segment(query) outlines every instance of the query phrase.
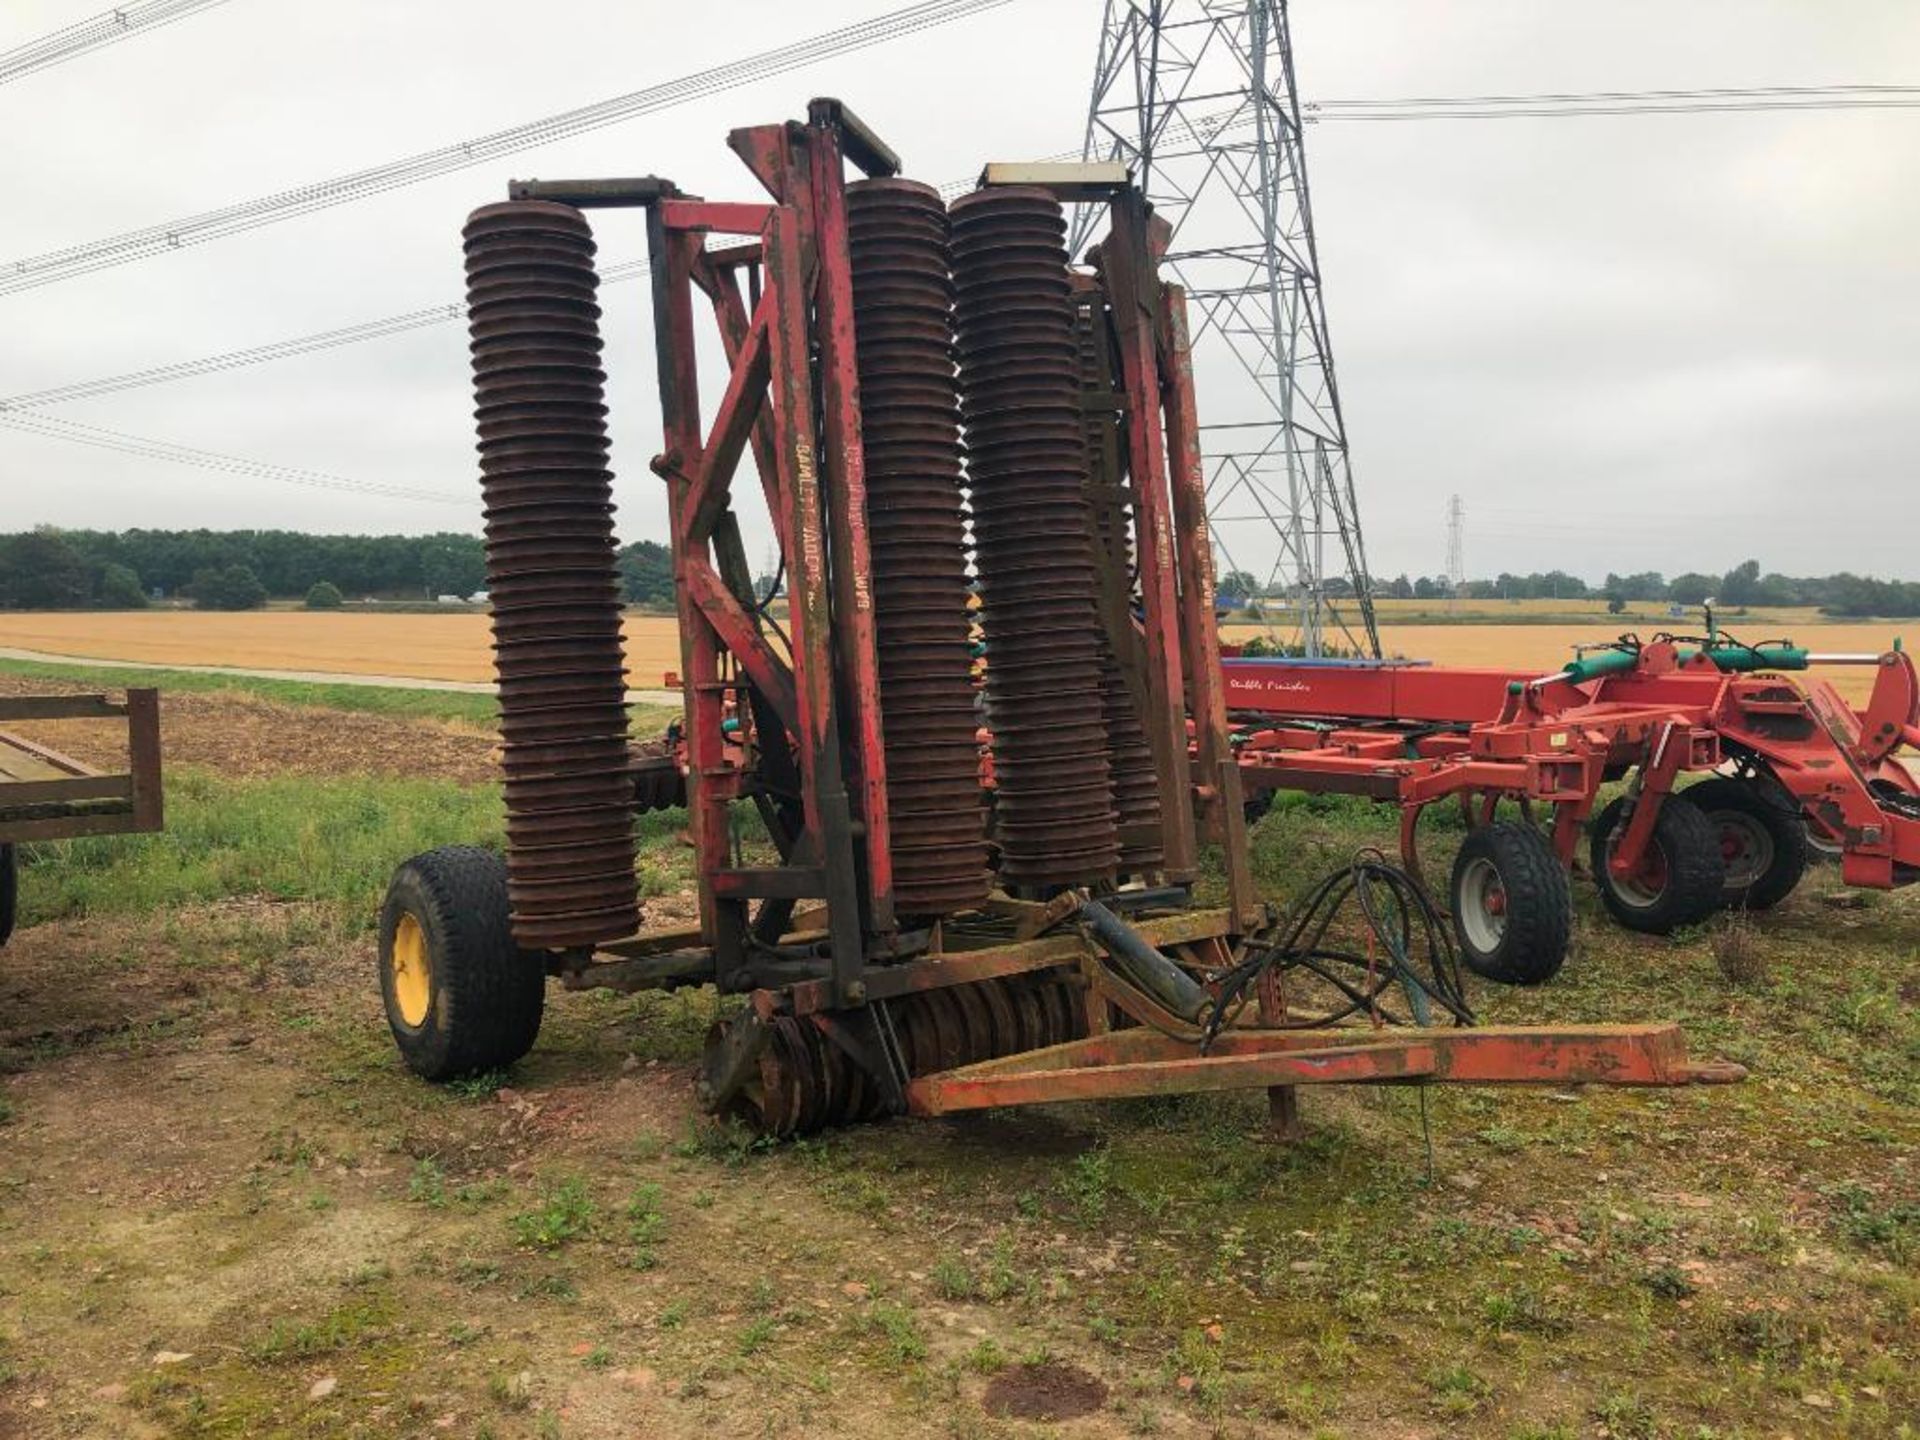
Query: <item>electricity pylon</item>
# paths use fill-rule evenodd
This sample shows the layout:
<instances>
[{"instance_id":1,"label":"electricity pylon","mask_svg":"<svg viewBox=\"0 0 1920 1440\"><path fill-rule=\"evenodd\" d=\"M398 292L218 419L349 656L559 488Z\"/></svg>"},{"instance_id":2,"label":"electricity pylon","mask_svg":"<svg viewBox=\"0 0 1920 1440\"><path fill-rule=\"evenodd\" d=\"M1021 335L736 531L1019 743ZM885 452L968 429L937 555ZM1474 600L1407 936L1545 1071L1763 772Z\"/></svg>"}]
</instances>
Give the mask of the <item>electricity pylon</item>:
<instances>
[{"instance_id":1,"label":"electricity pylon","mask_svg":"<svg viewBox=\"0 0 1920 1440\"><path fill-rule=\"evenodd\" d=\"M1164 265L1189 295L1197 363L1208 368L1202 426L1212 533L1230 567L1266 576L1262 589L1284 589L1302 653L1317 656L1336 643L1377 657L1380 647L1321 290L1285 0L1106 0L1082 156L1125 163L1174 234ZM1096 218L1088 206L1074 235L1080 252ZM1351 596L1331 593L1330 579L1344 576Z\"/></svg>"}]
</instances>

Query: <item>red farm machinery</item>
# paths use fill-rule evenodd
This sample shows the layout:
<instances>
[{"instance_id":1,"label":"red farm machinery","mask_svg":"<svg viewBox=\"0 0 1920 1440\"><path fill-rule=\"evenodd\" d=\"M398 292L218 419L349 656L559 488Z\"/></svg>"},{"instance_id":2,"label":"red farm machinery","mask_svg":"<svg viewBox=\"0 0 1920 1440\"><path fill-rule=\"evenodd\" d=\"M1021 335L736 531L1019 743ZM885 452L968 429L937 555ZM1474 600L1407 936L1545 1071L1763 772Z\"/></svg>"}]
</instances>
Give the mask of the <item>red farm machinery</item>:
<instances>
[{"instance_id":1,"label":"red farm machinery","mask_svg":"<svg viewBox=\"0 0 1920 1440\"><path fill-rule=\"evenodd\" d=\"M1676 1085L1739 1078L1738 1066L1692 1062L1672 1025L1497 1029L1470 1022L1446 932L1401 871L1360 865L1281 916L1255 894L1218 646L1184 295L1156 270L1168 234L1119 166L988 166L979 188L948 205L838 101L815 100L804 121L740 128L727 141L765 195L705 201L659 178L524 182L472 216L464 232L508 816L505 857L466 846L418 856L397 871L380 918L380 974L390 1026L407 1063L430 1079L510 1063L535 1043L546 989L709 987L734 998L710 1034L700 1090L709 1107L779 1137L892 1114L1231 1088L1269 1089L1283 1125L1299 1084L1427 1081ZM628 734L590 211L612 206L645 212L664 445L652 464L669 500L685 713L677 748L634 747ZM635 811L684 803L697 867L698 921L643 929L635 868ZM745 541L759 515L779 550L785 608L754 588ZM1064 204L1103 205L1109 227L1081 266L1068 263ZM1329 917L1350 897L1377 919L1367 939L1335 940ZM967 611L977 586L989 660L976 683ZM995 783L982 788L983 731Z\"/></svg>"},{"instance_id":2,"label":"red farm machinery","mask_svg":"<svg viewBox=\"0 0 1920 1440\"><path fill-rule=\"evenodd\" d=\"M1744 645L1715 626L1710 610L1703 636L1626 637L1583 649L1560 670L1540 675L1395 662L1321 662L1229 656L1223 661L1226 693L1251 814L1280 790L1360 795L1398 806L1402 862L1417 873L1419 820L1436 803L1460 806L1469 828L1452 868L1448 897L1463 960L1488 978L1523 984L1548 980L1562 965L1571 919L1568 880L1585 837L1589 870L1608 912L1626 928L1663 935L1727 907L1767 910L1796 888L1813 847L1838 855L1848 885L1887 889L1920 877L1920 785L1897 752L1920 741L1920 687L1913 662L1898 646L1882 654L1817 654L1782 640ZM1827 680L1795 673L1835 665L1872 666L1875 680L1865 709L1854 709ZM1604 784L1622 781L1625 791L1597 811ZM1518 802L1522 820L1497 819L1502 801Z\"/></svg>"}]
</instances>

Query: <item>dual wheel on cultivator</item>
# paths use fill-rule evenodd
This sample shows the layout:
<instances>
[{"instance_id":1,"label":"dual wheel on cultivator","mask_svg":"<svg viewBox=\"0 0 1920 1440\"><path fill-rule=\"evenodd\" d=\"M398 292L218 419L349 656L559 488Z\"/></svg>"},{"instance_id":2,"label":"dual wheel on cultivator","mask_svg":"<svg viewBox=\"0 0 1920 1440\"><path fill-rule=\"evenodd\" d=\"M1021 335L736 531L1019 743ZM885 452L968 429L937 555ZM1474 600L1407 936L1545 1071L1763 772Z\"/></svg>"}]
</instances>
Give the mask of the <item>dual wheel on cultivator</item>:
<instances>
[{"instance_id":1,"label":"dual wheel on cultivator","mask_svg":"<svg viewBox=\"0 0 1920 1440\"><path fill-rule=\"evenodd\" d=\"M1640 862L1630 873L1617 874L1612 863L1637 802L1623 795L1602 809L1590 826L1589 866L1604 907L1621 927L1660 936L1703 921L1720 909L1766 911L1789 896L1804 874L1810 848L1805 823L1790 796L1766 777L1717 776L1662 798ZM1448 895L1464 962L1481 977L1503 984L1534 985L1550 981L1562 966L1571 937L1572 907L1568 874L1546 832L1524 822L1496 822L1470 830L1454 861Z\"/></svg>"}]
</instances>

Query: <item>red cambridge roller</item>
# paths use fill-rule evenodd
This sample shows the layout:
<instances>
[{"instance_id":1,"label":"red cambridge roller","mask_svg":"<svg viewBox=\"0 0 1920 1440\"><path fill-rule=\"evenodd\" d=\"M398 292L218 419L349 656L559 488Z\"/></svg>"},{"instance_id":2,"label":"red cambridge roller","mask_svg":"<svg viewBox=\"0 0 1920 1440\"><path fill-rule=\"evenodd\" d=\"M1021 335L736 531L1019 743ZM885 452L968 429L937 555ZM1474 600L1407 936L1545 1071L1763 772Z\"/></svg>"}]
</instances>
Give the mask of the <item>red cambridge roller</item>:
<instances>
[{"instance_id":1,"label":"red cambridge roller","mask_svg":"<svg viewBox=\"0 0 1920 1440\"><path fill-rule=\"evenodd\" d=\"M1059 202L1043 190L1009 187L980 190L955 202L951 210L962 404L987 649L987 689L997 791L995 825L1004 883L1024 888L1085 883L1113 875L1118 854L1101 681L1100 642L1079 357L1064 249L1065 223Z\"/></svg>"},{"instance_id":2,"label":"red cambridge roller","mask_svg":"<svg viewBox=\"0 0 1920 1440\"><path fill-rule=\"evenodd\" d=\"M987 899L988 873L970 663L957 384L954 373L947 213L937 191L916 181L881 179L855 182L846 191L881 703L890 803L895 906L902 915L932 916L973 908Z\"/></svg>"},{"instance_id":3,"label":"red cambridge roller","mask_svg":"<svg viewBox=\"0 0 1920 1440\"><path fill-rule=\"evenodd\" d=\"M616 567L592 237L584 217L571 207L545 202L508 202L475 210L464 231L472 356L486 526L487 569L503 735L509 883L514 938L529 949L589 946L631 934L639 925L618 578Z\"/></svg>"}]
</instances>

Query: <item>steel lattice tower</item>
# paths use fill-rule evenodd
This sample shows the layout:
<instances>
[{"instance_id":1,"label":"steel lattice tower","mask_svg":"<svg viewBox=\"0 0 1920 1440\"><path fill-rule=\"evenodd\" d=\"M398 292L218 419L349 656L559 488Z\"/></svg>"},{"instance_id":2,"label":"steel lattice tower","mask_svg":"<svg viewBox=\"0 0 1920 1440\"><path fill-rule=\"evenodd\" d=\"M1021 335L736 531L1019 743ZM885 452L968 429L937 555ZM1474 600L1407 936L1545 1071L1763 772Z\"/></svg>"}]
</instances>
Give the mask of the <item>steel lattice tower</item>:
<instances>
[{"instance_id":1,"label":"steel lattice tower","mask_svg":"<svg viewBox=\"0 0 1920 1440\"><path fill-rule=\"evenodd\" d=\"M1106 0L1082 157L1125 162L1175 234L1164 266L1188 290L1197 360L1208 369L1202 425L1212 529L1226 567L1266 576L1262 590L1284 581L1301 647L1312 656L1335 640L1376 656L1380 648L1321 290L1285 0ZM1348 615L1328 592L1327 577L1344 573L1354 589ZM1087 206L1074 236L1077 254L1097 218Z\"/></svg>"},{"instance_id":2,"label":"steel lattice tower","mask_svg":"<svg viewBox=\"0 0 1920 1440\"><path fill-rule=\"evenodd\" d=\"M1448 537L1446 576L1451 595L1457 595L1464 584L1465 576L1463 547L1464 537L1464 506L1461 496L1456 493L1450 497L1447 511Z\"/></svg>"}]
</instances>

